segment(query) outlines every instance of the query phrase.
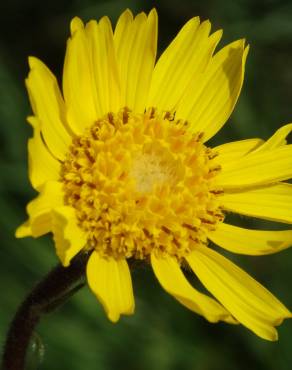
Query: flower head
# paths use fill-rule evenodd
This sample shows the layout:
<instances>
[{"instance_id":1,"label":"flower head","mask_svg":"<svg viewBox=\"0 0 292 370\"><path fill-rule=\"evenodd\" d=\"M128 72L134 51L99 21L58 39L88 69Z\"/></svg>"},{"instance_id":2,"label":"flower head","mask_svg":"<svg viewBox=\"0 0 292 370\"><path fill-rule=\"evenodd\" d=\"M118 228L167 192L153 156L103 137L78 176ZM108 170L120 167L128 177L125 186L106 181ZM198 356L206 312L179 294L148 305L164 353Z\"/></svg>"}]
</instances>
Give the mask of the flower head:
<instances>
[{"instance_id":1,"label":"flower head","mask_svg":"<svg viewBox=\"0 0 292 370\"><path fill-rule=\"evenodd\" d=\"M133 314L134 302L128 259L140 259L150 263L157 278L164 289L182 304L212 322L223 321L243 324L264 339L275 340L277 336L276 326L292 314L273 295L238 267L210 247L209 240L234 253L257 255L274 253L292 245L292 230L266 231L244 229L224 222L226 213L230 212L292 224L292 185L283 182L292 176L292 146L287 144L285 138L292 130L292 124L282 127L268 140L252 139L233 142L210 148L206 142L219 131L231 114L243 84L245 62L248 51L244 40L236 41L213 53L222 35L221 31L210 34L211 23L194 18L187 23L155 64L157 36L157 15L154 9L147 15L142 13L134 17L127 9L120 17L114 31L108 18L89 22L84 26L80 19L74 18L71 23L71 37L68 41L63 74L63 94L59 89L56 79L46 66L36 58L29 57L30 72L26 82L34 116L29 118L35 134L29 141L29 174L32 185L40 193L27 207L29 220L17 230L17 237L30 236L37 237L49 232L53 233L57 253L64 266L68 266L72 258L82 250L90 254L87 269L88 284L104 307L110 320L117 321L121 314ZM199 292L188 281L183 272L183 266L188 266L216 299Z\"/></svg>"}]
</instances>

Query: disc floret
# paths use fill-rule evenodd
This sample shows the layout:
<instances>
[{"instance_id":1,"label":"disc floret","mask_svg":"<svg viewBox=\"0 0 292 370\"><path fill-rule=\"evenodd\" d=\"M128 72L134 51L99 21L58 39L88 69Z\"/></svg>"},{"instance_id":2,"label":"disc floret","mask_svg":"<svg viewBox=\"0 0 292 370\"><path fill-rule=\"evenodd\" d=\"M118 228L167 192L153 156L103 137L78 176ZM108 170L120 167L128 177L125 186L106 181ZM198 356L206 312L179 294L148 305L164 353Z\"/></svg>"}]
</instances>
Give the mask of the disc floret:
<instances>
[{"instance_id":1,"label":"disc floret","mask_svg":"<svg viewBox=\"0 0 292 370\"><path fill-rule=\"evenodd\" d=\"M216 154L202 143L202 133L193 134L188 131L187 123L176 119L169 113L158 113L153 108L142 114L136 114L125 108L116 114L110 113L99 120L81 136L74 138L62 167L61 178L64 185L65 197L65 204L72 206L76 211L79 226L86 232L88 241L87 248L97 250L102 256L108 256L143 259L148 257L153 250L158 254L166 253L180 260L190 253L197 245L207 244L207 233L215 228L217 223L222 221L223 217L217 195L222 192L214 185L214 178L220 169L215 160Z\"/></svg>"}]
</instances>

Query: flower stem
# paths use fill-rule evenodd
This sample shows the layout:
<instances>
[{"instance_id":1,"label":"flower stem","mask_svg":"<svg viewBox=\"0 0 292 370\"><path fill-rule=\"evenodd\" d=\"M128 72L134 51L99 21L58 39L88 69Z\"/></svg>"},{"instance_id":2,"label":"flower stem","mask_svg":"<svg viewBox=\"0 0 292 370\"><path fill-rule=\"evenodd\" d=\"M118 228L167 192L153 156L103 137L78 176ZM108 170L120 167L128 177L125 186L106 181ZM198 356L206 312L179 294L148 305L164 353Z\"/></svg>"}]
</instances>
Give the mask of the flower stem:
<instances>
[{"instance_id":1,"label":"flower stem","mask_svg":"<svg viewBox=\"0 0 292 370\"><path fill-rule=\"evenodd\" d=\"M85 274L85 268L89 255L85 254L80 254L73 259L69 267L65 267L58 265L42 280L37 284L25 299L17 311L13 319L8 332L3 354L1 370L25 370L26 353L35 328L43 315L52 311L63 303L78 290L84 286Z\"/></svg>"}]
</instances>

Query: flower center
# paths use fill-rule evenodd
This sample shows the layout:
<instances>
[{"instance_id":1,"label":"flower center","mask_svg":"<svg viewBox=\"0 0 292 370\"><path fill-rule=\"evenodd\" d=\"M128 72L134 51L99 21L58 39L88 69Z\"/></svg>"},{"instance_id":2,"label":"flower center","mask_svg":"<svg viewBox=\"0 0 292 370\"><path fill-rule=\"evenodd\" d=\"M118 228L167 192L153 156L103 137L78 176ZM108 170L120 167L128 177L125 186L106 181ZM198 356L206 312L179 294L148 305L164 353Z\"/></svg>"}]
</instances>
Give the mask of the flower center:
<instances>
[{"instance_id":1,"label":"flower center","mask_svg":"<svg viewBox=\"0 0 292 370\"><path fill-rule=\"evenodd\" d=\"M160 150L153 148L143 148L143 151L139 153L134 157L132 167L129 174L131 178L135 179L136 183L136 190L141 193L149 193L153 190L155 186L162 186L165 184L174 185L174 183L178 181L178 174L175 172L179 170L178 165L171 155L168 150L161 147Z\"/></svg>"},{"instance_id":2,"label":"flower center","mask_svg":"<svg viewBox=\"0 0 292 370\"><path fill-rule=\"evenodd\" d=\"M199 244L206 244L208 232L216 228L217 223L222 221L223 217L217 197L223 192L215 186L214 178L220 169L214 160L216 154L202 143L202 135L191 133L183 121L174 119L169 113L163 114L151 109L143 114L136 114L125 108L116 114L110 113L98 121L81 136L74 138L66 159L62 164L61 179L64 185L65 203L75 209L79 225L87 234L89 249L96 249L102 256L113 256L117 258L132 257L140 259L147 258L151 252L171 254L181 260Z\"/></svg>"}]
</instances>

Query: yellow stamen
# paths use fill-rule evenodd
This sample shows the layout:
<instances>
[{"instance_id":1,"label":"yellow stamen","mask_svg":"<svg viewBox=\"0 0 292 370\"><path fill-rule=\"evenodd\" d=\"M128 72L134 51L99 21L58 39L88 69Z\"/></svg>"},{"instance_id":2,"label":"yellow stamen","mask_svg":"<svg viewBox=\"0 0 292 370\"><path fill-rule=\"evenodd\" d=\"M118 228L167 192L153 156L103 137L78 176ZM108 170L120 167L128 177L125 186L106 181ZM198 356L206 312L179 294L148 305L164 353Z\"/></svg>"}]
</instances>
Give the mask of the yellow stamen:
<instances>
[{"instance_id":1,"label":"yellow stamen","mask_svg":"<svg viewBox=\"0 0 292 370\"><path fill-rule=\"evenodd\" d=\"M185 257L198 245L205 244L207 239L206 234L224 219L219 206L218 197L222 191L214 185L214 178L220 169L215 161L216 154L202 143L200 133L194 135L187 130L187 126L181 120L174 120L169 113L161 114L152 109L143 114L135 114L125 108L116 114L111 113L99 120L83 135L74 139L63 165L61 177L65 192L65 203L75 208L79 225L88 235L88 248L98 250L102 256L145 258L154 250L158 254L166 253L180 259Z\"/></svg>"}]
</instances>

